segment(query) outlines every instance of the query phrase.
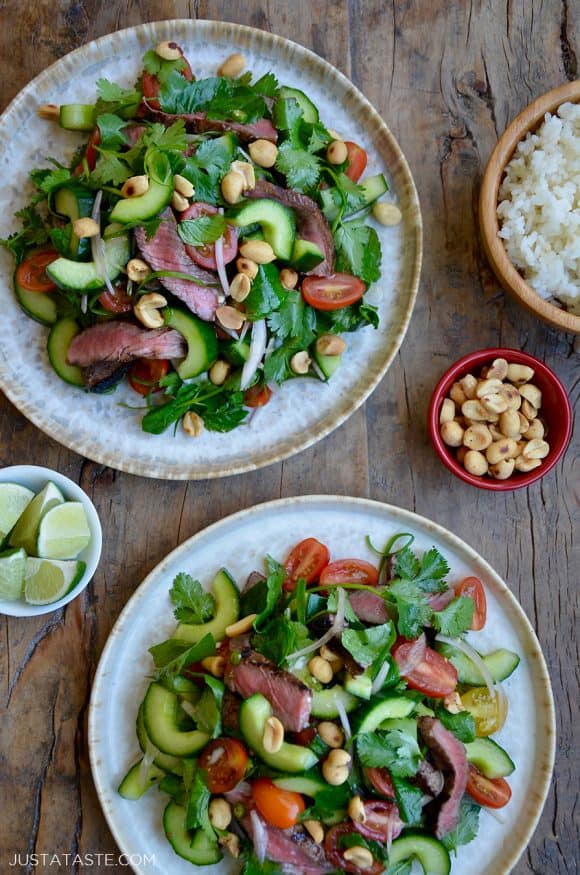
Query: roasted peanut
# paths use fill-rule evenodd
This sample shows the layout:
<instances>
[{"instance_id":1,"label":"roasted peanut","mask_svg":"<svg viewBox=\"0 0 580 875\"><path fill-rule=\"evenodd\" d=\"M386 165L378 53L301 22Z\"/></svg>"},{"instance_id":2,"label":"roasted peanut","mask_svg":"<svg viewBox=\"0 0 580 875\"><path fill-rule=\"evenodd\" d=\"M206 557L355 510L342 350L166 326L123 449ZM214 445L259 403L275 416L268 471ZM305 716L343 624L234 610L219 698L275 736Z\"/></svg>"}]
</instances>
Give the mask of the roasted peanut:
<instances>
[{"instance_id":1,"label":"roasted peanut","mask_svg":"<svg viewBox=\"0 0 580 875\"><path fill-rule=\"evenodd\" d=\"M228 204L236 204L240 199L245 187L245 179L240 173L232 172L226 173L221 182L221 192L224 199Z\"/></svg>"},{"instance_id":2,"label":"roasted peanut","mask_svg":"<svg viewBox=\"0 0 580 875\"><path fill-rule=\"evenodd\" d=\"M524 416L530 421L536 418L538 414L538 409L533 405L526 399L522 399L521 411Z\"/></svg>"},{"instance_id":3,"label":"roasted peanut","mask_svg":"<svg viewBox=\"0 0 580 875\"><path fill-rule=\"evenodd\" d=\"M449 391L449 396L455 403L459 408L468 399L460 383L456 381L451 387Z\"/></svg>"},{"instance_id":4,"label":"roasted peanut","mask_svg":"<svg viewBox=\"0 0 580 875\"><path fill-rule=\"evenodd\" d=\"M229 292L230 297L235 301L239 303L243 302L249 295L251 288L251 281L249 276L245 273L238 273L233 279L230 285Z\"/></svg>"},{"instance_id":5,"label":"roasted peanut","mask_svg":"<svg viewBox=\"0 0 580 875\"><path fill-rule=\"evenodd\" d=\"M249 153L253 161L258 165L264 168L270 168L275 164L278 154L278 149L275 144L268 140L262 139L258 139L251 143L248 148Z\"/></svg>"},{"instance_id":6,"label":"roasted peanut","mask_svg":"<svg viewBox=\"0 0 580 875\"><path fill-rule=\"evenodd\" d=\"M508 371L508 364L506 360L502 358L498 358L493 361L492 365L482 370L482 375L487 379L498 379L502 381L507 377Z\"/></svg>"},{"instance_id":7,"label":"roasted peanut","mask_svg":"<svg viewBox=\"0 0 580 875\"><path fill-rule=\"evenodd\" d=\"M317 340L315 346L318 354L324 356L333 356L342 355L346 348L346 343L341 336L331 334L321 335Z\"/></svg>"},{"instance_id":8,"label":"roasted peanut","mask_svg":"<svg viewBox=\"0 0 580 875\"><path fill-rule=\"evenodd\" d=\"M520 434L521 428L520 417L519 413L513 410L507 410L501 414L499 420L499 428L502 434L507 437L514 438Z\"/></svg>"},{"instance_id":9,"label":"roasted peanut","mask_svg":"<svg viewBox=\"0 0 580 875\"><path fill-rule=\"evenodd\" d=\"M465 455L463 463L466 470L470 473L476 476L482 476L488 472L488 463L486 457L481 452L474 450L469 450Z\"/></svg>"},{"instance_id":10,"label":"roasted peanut","mask_svg":"<svg viewBox=\"0 0 580 875\"><path fill-rule=\"evenodd\" d=\"M543 439L545 432L544 426L541 420L537 418L530 423L526 431L521 433L525 439L530 441L536 439Z\"/></svg>"},{"instance_id":11,"label":"roasted peanut","mask_svg":"<svg viewBox=\"0 0 580 875\"><path fill-rule=\"evenodd\" d=\"M173 193L171 200L171 205L173 209L177 212L181 213L187 210L189 206L189 202L186 197L185 197L176 190Z\"/></svg>"},{"instance_id":12,"label":"roasted peanut","mask_svg":"<svg viewBox=\"0 0 580 875\"><path fill-rule=\"evenodd\" d=\"M212 825L217 829L222 830L226 830L232 819L232 810L230 804L222 797L214 797L210 802L208 808L209 819Z\"/></svg>"},{"instance_id":13,"label":"roasted peanut","mask_svg":"<svg viewBox=\"0 0 580 875\"><path fill-rule=\"evenodd\" d=\"M444 706L446 710L450 713L457 714L464 710L460 696L458 692L453 692L446 696L443 701Z\"/></svg>"},{"instance_id":14,"label":"roasted peanut","mask_svg":"<svg viewBox=\"0 0 580 875\"><path fill-rule=\"evenodd\" d=\"M331 664L321 657L319 656L314 656L308 663L308 669L311 675L317 680L324 684L329 684L333 677L333 670Z\"/></svg>"},{"instance_id":15,"label":"roasted peanut","mask_svg":"<svg viewBox=\"0 0 580 875\"><path fill-rule=\"evenodd\" d=\"M509 459L503 459L489 466L489 474L495 479L501 480L508 479L514 471L515 463L514 457Z\"/></svg>"},{"instance_id":16,"label":"roasted peanut","mask_svg":"<svg viewBox=\"0 0 580 875\"><path fill-rule=\"evenodd\" d=\"M203 659L201 663L206 670L216 678L220 678L224 676L226 667L226 659L222 656L211 656Z\"/></svg>"},{"instance_id":17,"label":"roasted peanut","mask_svg":"<svg viewBox=\"0 0 580 875\"><path fill-rule=\"evenodd\" d=\"M466 374L459 382L459 383L466 397L466 399L470 400L474 398L478 381L475 376L471 374Z\"/></svg>"},{"instance_id":18,"label":"roasted peanut","mask_svg":"<svg viewBox=\"0 0 580 875\"><path fill-rule=\"evenodd\" d=\"M164 60L173 61L180 59L183 54L181 47L176 43L172 41L160 41L155 48L155 53Z\"/></svg>"},{"instance_id":19,"label":"roasted peanut","mask_svg":"<svg viewBox=\"0 0 580 875\"><path fill-rule=\"evenodd\" d=\"M165 297L158 293L148 293L140 297L133 309L134 314L143 325L148 328L161 328L164 324L164 316L158 311L167 306L167 301Z\"/></svg>"},{"instance_id":20,"label":"roasted peanut","mask_svg":"<svg viewBox=\"0 0 580 875\"><path fill-rule=\"evenodd\" d=\"M280 273L280 280L285 289L291 290L295 289L298 283L298 274L295 270L288 268L284 268Z\"/></svg>"},{"instance_id":21,"label":"roasted peanut","mask_svg":"<svg viewBox=\"0 0 580 875\"><path fill-rule=\"evenodd\" d=\"M504 397L496 393L484 396L479 400L485 410L493 415L500 415L508 409L508 403Z\"/></svg>"},{"instance_id":22,"label":"roasted peanut","mask_svg":"<svg viewBox=\"0 0 580 875\"><path fill-rule=\"evenodd\" d=\"M247 275L251 280L255 278L258 272L258 264L249 258L239 257L236 261L236 267L239 273Z\"/></svg>"},{"instance_id":23,"label":"roasted peanut","mask_svg":"<svg viewBox=\"0 0 580 875\"><path fill-rule=\"evenodd\" d=\"M305 820L302 824L307 831L310 835L314 842L318 844L322 843L324 839L324 830L320 822L313 820Z\"/></svg>"},{"instance_id":24,"label":"roasted peanut","mask_svg":"<svg viewBox=\"0 0 580 875\"><path fill-rule=\"evenodd\" d=\"M140 196L146 193L149 188L149 180L147 175L136 175L126 180L121 189L121 195L125 198L131 198Z\"/></svg>"},{"instance_id":25,"label":"roasted peanut","mask_svg":"<svg viewBox=\"0 0 580 875\"><path fill-rule=\"evenodd\" d=\"M60 107L55 104L42 104L37 108L37 113L38 117L47 120L56 121L58 122L60 118Z\"/></svg>"},{"instance_id":26,"label":"roasted peanut","mask_svg":"<svg viewBox=\"0 0 580 875\"><path fill-rule=\"evenodd\" d=\"M293 355L290 360L290 368L296 375L304 375L308 373L311 363L311 358L306 350L301 350Z\"/></svg>"},{"instance_id":27,"label":"roasted peanut","mask_svg":"<svg viewBox=\"0 0 580 875\"><path fill-rule=\"evenodd\" d=\"M371 211L374 218L381 224L387 227L392 227L398 225L402 220L402 213L399 207L393 203L383 202L376 202L373 206Z\"/></svg>"},{"instance_id":28,"label":"roasted peanut","mask_svg":"<svg viewBox=\"0 0 580 875\"><path fill-rule=\"evenodd\" d=\"M239 330L243 325L245 320L243 314L235 308L231 306L225 305L217 308L216 313L216 317L218 321L222 326L231 330Z\"/></svg>"},{"instance_id":29,"label":"roasted peanut","mask_svg":"<svg viewBox=\"0 0 580 875\"><path fill-rule=\"evenodd\" d=\"M244 257L252 260L258 264L265 264L274 261L276 257L274 252L270 244L264 241L256 240L248 240L240 246L240 252Z\"/></svg>"},{"instance_id":30,"label":"roasted peanut","mask_svg":"<svg viewBox=\"0 0 580 875\"><path fill-rule=\"evenodd\" d=\"M185 198L192 198L195 194L195 190L193 184L185 177L179 174L175 174L173 179L175 190Z\"/></svg>"},{"instance_id":31,"label":"roasted peanut","mask_svg":"<svg viewBox=\"0 0 580 875\"><path fill-rule=\"evenodd\" d=\"M502 381L496 378L491 378L478 381L475 390L475 396L480 399L485 396L495 394L502 385Z\"/></svg>"},{"instance_id":32,"label":"roasted peanut","mask_svg":"<svg viewBox=\"0 0 580 875\"><path fill-rule=\"evenodd\" d=\"M73 221L72 229L77 238L90 238L98 236L100 233L100 226L95 220L89 217L84 218L80 218Z\"/></svg>"},{"instance_id":33,"label":"roasted peanut","mask_svg":"<svg viewBox=\"0 0 580 875\"><path fill-rule=\"evenodd\" d=\"M519 409L522 403L522 398L518 391L515 387L505 383L498 391L497 394L506 399L508 409L520 410Z\"/></svg>"},{"instance_id":34,"label":"roasted peanut","mask_svg":"<svg viewBox=\"0 0 580 875\"><path fill-rule=\"evenodd\" d=\"M462 427L455 421L446 421L441 426L440 433L442 439L447 446L457 447L461 445L463 441L464 431Z\"/></svg>"},{"instance_id":35,"label":"roasted peanut","mask_svg":"<svg viewBox=\"0 0 580 875\"><path fill-rule=\"evenodd\" d=\"M231 78L237 77L244 69L246 65L246 57L239 53L234 53L227 58L220 66L217 71L218 76L221 76Z\"/></svg>"},{"instance_id":36,"label":"roasted peanut","mask_svg":"<svg viewBox=\"0 0 580 875\"><path fill-rule=\"evenodd\" d=\"M365 823L367 818L364 804L360 796L356 795L350 799L348 807L348 816L356 823Z\"/></svg>"},{"instance_id":37,"label":"roasted peanut","mask_svg":"<svg viewBox=\"0 0 580 875\"><path fill-rule=\"evenodd\" d=\"M520 455L515 460L515 469L520 472L527 473L531 471L540 466L542 463L541 459L530 458Z\"/></svg>"},{"instance_id":38,"label":"roasted peanut","mask_svg":"<svg viewBox=\"0 0 580 875\"><path fill-rule=\"evenodd\" d=\"M329 145L326 151L326 157L329 163L335 165L343 164L347 160L348 154L348 150L346 144L340 140L333 140Z\"/></svg>"},{"instance_id":39,"label":"roasted peanut","mask_svg":"<svg viewBox=\"0 0 580 875\"><path fill-rule=\"evenodd\" d=\"M468 448L474 450L485 450L492 442L492 437L488 427L483 423L479 423L467 428L463 436L463 444Z\"/></svg>"},{"instance_id":40,"label":"roasted peanut","mask_svg":"<svg viewBox=\"0 0 580 875\"><path fill-rule=\"evenodd\" d=\"M322 765L322 770L323 776L328 783L334 786L338 786L346 782L348 778L351 759L350 755L344 749L332 749Z\"/></svg>"},{"instance_id":41,"label":"roasted peanut","mask_svg":"<svg viewBox=\"0 0 580 875\"><path fill-rule=\"evenodd\" d=\"M508 365L507 373L507 377L509 381L515 384L522 384L527 382L532 379L534 375L534 371L531 367L520 364L512 363Z\"/></svg>"},{"instance_id":42,"label":"roasted peanut","mask_svg":"<svg viewBox=\"0 0 580 875\"><path fill-rule=\"evenodd\" d=\"M262 742L263 746L267 753L273 754L278 752L281 748L284 741L284 726L277 717L271 716L266 721Z\"/></svg>"},{"instance_id":43,"label":"roasted peanut","mask_svg":"<svg viewBox=\"0 0 580 875\"><path fill-rule=\"evenodd\" d=\"M240 841L238 836L234 833L228 832L225 836L221 836L217 839L220 846L227 848L232 857L238 858L240 854Z\"/></svg>"},{"instance_id":44,"label":"roasted peanut","mask_svg":"<svg viewBox=\"0 0 580 875\"><path fill-rule=\"evenodd\" d=\"M339 671L343 667L344 663L340 655L331 650L330 648L324 645L319 649L320 656L330 663L335 673Z\"/></svg>"},{"instance_id":45,"label":"roasted peanut","mask_svg":"<svg viewBox=\"0 0 580 875\"><path fill-rule=\"evenodd\" d=\"M497 421L497 415L491 413L484 408L480 400L474 400L465 401L461 408L461 411L464 416L474 421L487 422L495 416L495 421Z\"/></svg>"},{"instance_id":46,"label":"roasted peanut","mask_svg":"<svg viewBox=\"0 0 580 875\"><path fill-rule=\"evenodd\" d=\"M212 365L209 370L208 375L210 381L213 385L220 386L224 384L231 370L231 365L224 360L218 359Z\"/></svg>"},{"instance_id":47,"label":"roasted peanut","mask_svg":"<svg viewBox=\"0 0 580 875\"><path fill-rule=\"evenodd\" d=\"M525 458L536 459L544 459L548 454L550 449L549 445L545 440L539 439L531 439L522 450L522 454Z\"/></svg>"},{"instance_id":48,"label":"roasted peanut","mask_svg":"<svg viewBox=\"0 0 580 875\"><path fill-rule=\"evenodd\" d=\"M344 734L340 727L331 721L323 721L318 724L317 730L320 737L328 746L334 749L341 748L344 742Z\"/></svg>"},{"instance_id":49,"label":"roasted peanut","mask_svg":"<svg viewBox=\"0 0 580 875\"><path fill-rule=\"evenodd\" d=\"M192 437L196 437L200 436L204 429L203 419L196 413L188 410L183 417L182 422L182 427L187 434Z\"/></svg>"},{"instance_id":50,"label":"roasted peanut","mask_svg":"<svg viewBox=\"0 0 580 875\"><path fill-rule=\"evenodd\" d=\"M454 421L455 415L455 405L453 401L449 398L445 398L442 403L439 417L439 421L441 425L446 422Z\"/></svg>"},{"instance_id":51,"label":"roasted peanut","mask_svg":"<svg viewBox=\"0 0 580 875\"><path fill-rule=\"evenodd\" d=\"M373 867L375 861L371 851L364 847L359 845L355 845L343 851L343 856L345 860L354 865L360 870L364 871Z\"/></svg>"},{"instance_id":52,"label":"roasted peanut","mask_svg":"<svg viewBox=\"0 0 580 875\"><path fill-rule=\"evenodd\" d=\"M257 613L252 613L225 628L225 633L228 638L233 638L250 631L257 616Z\"/></svg>"},{"instance_id":53,"label":"roasted peanut","mask_svg":"<svg viewBox=\"0 0 580 875\"><path fill-rule=\"evenodd\" d=\"M244 191L252 190L255 186L255 173L253 165L249 162L236 160L232 162L230 168L231 172L239 173L244 178Z\"/></svg>"},{"instance_id":54,"label":"roasted peanut","mask_svg":"<svg viewBox=\"0 0 580 875\"><path fill-rule=\"evenodd\" d=\"M538 410L542 404L542 392L538 387L530 383L526 383L519 388L519 394Z\"/></svg>"},{"instance_id":55,"label":"roasted peanut","mask_svg":"<svg viewBox=\"0 0 580 875\"><path fill-rule=\"evenodd\" d=\"M133 258L127 263L126 268L128 278L135 282L140 282L146 278L151 271L150 267L140 258Z\"/></svg>"},{"instance_id":56,"label":"roasted peanut","mask_svg":"<svg viewBox=\"0 0 580 875\"><path fill-rule=\"evenodd\" d=\"M504 439L491 443L486 450L485 455L490 465L494 465L504 459L513 459L517 454L517 442L511 438L506 437Z\"/></svg>"},{"instance_id":57,"label":"roasted peanut","mask_svg":"<svg viewBox=\"0 0 580 875\"><path fill-rule=\"evenodd\" d=\"M464 465L465 456L469 450L465 445L461 445L463 446L458 447L456 453L456 458L459 463L460 464Z\"/></svg>"}]
</instances>

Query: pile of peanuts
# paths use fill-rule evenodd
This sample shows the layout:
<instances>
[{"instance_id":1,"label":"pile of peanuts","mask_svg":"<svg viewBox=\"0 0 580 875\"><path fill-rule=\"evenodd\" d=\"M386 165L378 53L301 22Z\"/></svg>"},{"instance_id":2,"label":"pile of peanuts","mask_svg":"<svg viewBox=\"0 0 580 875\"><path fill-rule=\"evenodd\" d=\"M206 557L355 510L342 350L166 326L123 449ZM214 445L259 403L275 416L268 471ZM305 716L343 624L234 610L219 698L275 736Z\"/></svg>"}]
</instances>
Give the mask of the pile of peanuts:
<instances>
[{"instance_id":1,"label":"pile of peanuts","mask_svg":"<svg viewBox=\"0 0 580 875\"><path fill-rule=\"evenodd\" d=\"M483 368L479 377L469 373L453 384L442 404L439 417L441 438L446 445L456 450L456 459L470 474L483 477L487 475L499 480L507 480L515 471L527 473L540 466L551 448L545 439L546 425L539 415L542 402L542 392L532 381L535 372L531 367L498 358L490 366Z\"/></svg>"}]
</instances>

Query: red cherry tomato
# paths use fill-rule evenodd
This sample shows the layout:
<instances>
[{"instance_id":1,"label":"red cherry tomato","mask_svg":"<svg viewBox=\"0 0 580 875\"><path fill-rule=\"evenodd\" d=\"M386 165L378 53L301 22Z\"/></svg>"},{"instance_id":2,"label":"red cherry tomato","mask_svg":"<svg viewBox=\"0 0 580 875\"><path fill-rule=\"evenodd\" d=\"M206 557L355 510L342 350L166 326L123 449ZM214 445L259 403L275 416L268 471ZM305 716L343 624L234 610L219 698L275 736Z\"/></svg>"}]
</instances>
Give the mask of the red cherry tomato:
<instances>
[{"instance_id":1,"label":"red cherry tomato","mask_svg":"<svg viewBox=\"0 0 580 875\"><path fill-rule=\"evenodd\" d=\"M84 157L73 170L73 175L79 175L83 173L85 168L85 161L90 171L94 171L98 155L98 147L101 140L100 131L99 127L95 127L86 145Z\"/></svg>"},{"instance_id":2,"label":"red cherry tomato","mask_svg":"<svg viewBox=\"0 0 580 875\"><path fill-rule=\"evenodd\" d=\"M42 293L47 293L56 289L57 287L53 280L46 274L46 267L60 256L54 249L47 248L36 251L29 255L18 267L16 271L16 281L20 287L28 291Z\"/></svg>"},{"instance_id":3,"label":"red cherry tomato","mask_svg":"<svg viewBox=\"0 0 580 875\"><path fill-rule=\"evenodd\" d=\"M136 299L128 295L124 287L120 285L114 285L114 294L107 289L99 296L98 301L101 307L109 312L117 314L131 312Z\"/></svg>"},{"instance_id":4,"label":"red cherry tomato","mask_svg":"<svg viewBox=\"0 0 580 875\"><path fill-rule=\"evenodd\" d=\"M160 379L168 373L170 362L165 359L155 359L141 358L132 363L129 373L129 382L133 390L142 395L146 396L152 391L156 392L160 390L158 384Z\"/></svg>"},{"instance_id":5,"label":"red cherry tomato","mask_svg":"<svg viewBox=\"0 0 580 875\"><path fill-rule=\"evenodd\" d=\"M142 73L142 89L143 97L147 99L148 106L152 109L160 109L159 101L156 99L159 93L161 85L157 76L146 71ZM179 71L188 81L192 81L193 77L192 71L187 59L183 56L184 67Z\"/></svg>"},{"instance_id":6,"label":"red cherry tomato","mask_svg":"<svg viewBox=\"0 0 580 875\"><path fill-rule=\"evenodd\" d=\"M470 629L475 631L480 630L484 627L486 620L486 597L484 588L480 580L476 577L471 576L466 578L454 589L457 596L466 596L471 598L474 602L475 607Z\"/></svg>"},{"instance_id":7,"label":"red cherry tomato","mask_svg":"<svg viewBox=\"0 0 580 875\"><path fill-rule=\"evenodd\" d=\"M219 794L231 791L244 777L248 762L248 756L246 748L240 741L230 738L217 738L209 743L203 751L199 760L200 768L204 771L208 788L211 793Z\"/></svg>"},{"instance_id":8,"label":"red cherry tomato","mask_svg":"<svg viewBox=\"0 0 580 875\"><path fill-rule=\"evenodd\" d=\"M326 834L324 845L328 861L339 870L356 875L363 872L367 875L380 875L384 870L384 865L375 859L370 867L363 870L350 860L345 859L344 854L344 850L340 846L340 841L343 837L357 832L354 826L348 823L342 823L330 828Z\"/></svg>"},{"instance_id":9,"label":"red cherry tomato","mask_svg":"<svg viewBox=\"0 0 580 875\"><path fill-rule=\"evenodd\" d=\"M300 731L289 733L292 743L302 746L307 747L311 744L316 736L317 731L315 726L310 726Z\"/></svg>"},{"instance_id":10,"label":"red cherry tomato","mask_svg":"<svg viewBox=\"0 0 580 875\"><path fill-rule=\"evenodd\" d=\"M424 659L407 673L401 675L409 687L433 698L443 698L453 692L457 685L458 678L456 669L447 659L430 647L426 647ZM400 643L396 643L392 651L392 655L397 664L402 663L406 660L408 651L416 643L412 641L407 641L403 639Z\"/></svg>"},{"instance_id":11,"label":"red cherry tomato","mask_svg":"<svg viewBox=\"0 0 580 875\"><path fill-rule=\"evenodd\" d=\"M359 278L346 273L337 273L326 277L313 275L304 277L301 287L302 294L307 303L315 309L326 311L339 309L355 303L362 297L366 289L365 283Z\"/></svg>"},{"instance_id":12,"label":"red cherry tomato","mask_svg":"<svg viewBox=\"0 0 580 875\"><path fill-rule=\"evenodd\" d=\"M272 395L272 391L267 384L262 383L258 383L251 387L244 392L244 405L251 408L257 408L266 405L269 401Z\"/></svg>"},{"instance_id":13,"label":"red cherry tomato","mask_svg":"<svg viewBox=\"0 0 580 875\"><path fill-rule=\"evenodd\" d=\"M499 778L491 779L484 776L471 762L468 767L467 792L479 805L486 806L492 808L502 808L509 802L512 794L510 786L504 778Z\"/></svg>"},{"instance_id":14,"label":"red cherry tomato","mask_svg":"<svg viewBox=\"0 0 580 875\"><path fill-rule=\"evenodd\" d=\"M345 143L348 153L346 175L355 182L358 182L365 170L367 165L367 154L365 150L357 144L347 140Z\"/></svg>"},{"instance_id":15,"label":"red cherry tomato","mask_svg":"<svg viewBox=\"0 0 580 875\"><path fill-rule=\"evenodd\" d=\"M340 585L346 583L353 583L367 585L378 585L378 569L370 563L363 560L351 559L343 559L332 562L325 567L320 577L320 586L335 585Z\"/></svg>"},{"instance_id":16,"label":"red cherry tomato","mask_svg":"<svg viewBox=\"0 0 580 875\"><path fill-rule=\"evenodd\" d=\"M284 584L284 589L290 592L294 589L299 579L303 578L308 585L317 580L329 561L329 552L326 546L313 538L309 538L300 542L292 549L285 562L286 578Z\"/></svg>"},{"instance_id":17,"label":"red cherry tomato","mask_svg":"<svg viewBox=\"0 0 580 875\"><path fill-rule=\"evenodd\" d=\"M368 780L376 792L390 799L395 799L395 793L394 788L389 770L384 767L366 767L364 771Z\"/></svg>"},{"instance_id":18,"label":"red cherry tomato","mask_svg":"<svg viewBox=\"0 0 580 875\"><path fill-rule=\"evenodd\" d=\"M269 778L258 778L252 782L252 796L259 812L265 820L273 826L282 829L292 828L298 821L299 817L305 809L304 798L298 793L278 788Z\"/></svg>"},{"instance_id":19,"label":"red cherry tomato","mask_svg":"<svg viewBox=\"0 0 580 875\"><path fill-rule=\"evenodd\" d=\"M395 838L399 835L403 827L403 823L400 817L398 806L393 802L375 800L363 801L366 818L364 823L355 823L355 828L361 835L373 840L386 842Z\"/></svg>"},{"instance_id":20,"label":"red cherry tomato","mask_svg":"<svg viewBox=\"0 0 580 875\"><path fill-rule=\"evenodd\" d=\"M185 244L186 250L193 261L206 269L217 270L217 264L215 254L215 244L206 244L199 247ZM223 244L223 258L224 264L228 264L236 257L238 249L238 229L228 223ZM196 202L180 215L180 221L194 219L206 215L215 215L218 211L217 207L204 203Z\"/></svg>"}]
</instances>

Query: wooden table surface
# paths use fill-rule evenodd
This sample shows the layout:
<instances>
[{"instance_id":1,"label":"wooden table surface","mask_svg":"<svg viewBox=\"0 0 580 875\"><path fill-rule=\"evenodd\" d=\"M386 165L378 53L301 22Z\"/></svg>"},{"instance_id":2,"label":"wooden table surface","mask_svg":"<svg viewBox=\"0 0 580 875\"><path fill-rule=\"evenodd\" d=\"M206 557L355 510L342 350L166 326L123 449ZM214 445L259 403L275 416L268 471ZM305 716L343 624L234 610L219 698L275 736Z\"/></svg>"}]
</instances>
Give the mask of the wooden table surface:
<instances>
[{"instance_id":1,"label":"wooden table surface","mask_svg":"<svg viewBox=\"0 0 580 875\"><path fill-rule=\"evenodd\" d=\"M24 619L3 618L0 651L2 702L0 873L33 871L31 865L9 866L16 853L117 853L92 786L86 742L86 722L92 675L117 614L146 574L174 547L216 519L265 500L306 493L337 493L374 498L414 510L449 528L481 553L510 585L536 629L550 670L558 718L557 758L553 786L533 840L513 871L519 875L560 875L577 871L578 857L578 646L575 631L579 576L580 439L578 427L563 461L544 479L527 490L495 494L465 486L442 467L430 447L426 427L427 406L434 383L452 361L471 350L498 345L521 348L543 359L559 376L578 409L580 368L579 343L535 320L502 293L482 254L476 218L479 185L488 154L509 121L535 96L578 76L577 58L580 53L580 6L568 0L473 0L343 0L251 0L171 2L123 2L119 0L5 0L0 5L0 104L3 108L31 78L68 51L108 32L149 20L186 17L231 20L275 32L311 48L346 73L379 110L407 156L422 203L425 257L419 294L408 334L390 371L364 407L324 441L288 461L251 474L206 482L162 482L123 474L83 459L44 436L3 397L0 401L0 465L28 463L52 466L80 483L94 501L103 523L105 549L93 584L65 610L44 617ZM110 871L104 863L90 871Z\"/></svg>"}]
</instances>

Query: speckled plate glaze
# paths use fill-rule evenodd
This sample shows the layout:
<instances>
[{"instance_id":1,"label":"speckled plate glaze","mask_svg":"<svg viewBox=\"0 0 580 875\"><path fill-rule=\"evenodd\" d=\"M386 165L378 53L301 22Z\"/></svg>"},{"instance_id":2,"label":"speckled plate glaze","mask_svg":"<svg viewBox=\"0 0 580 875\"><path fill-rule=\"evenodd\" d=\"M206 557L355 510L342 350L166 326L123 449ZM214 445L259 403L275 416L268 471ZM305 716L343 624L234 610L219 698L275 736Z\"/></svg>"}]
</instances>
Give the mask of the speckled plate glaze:
<instances>
[{"instance_id":1,"label":"speckled plate glaze","mask_svg":"<svg viewBox=\"0 0 580 875\"><path fill-rule=\"evenodd\" d=\"M198 77L212 74L223 59L234 50L242 51L256 77L272 69L282 81L302 89L316 102L327 125L360 142L369 153L369 173L383 172L389 177L392 199L402 208L403 222L397 229L377 226L383 249L382 279L370 293L380 310L381 326L376 332L370 326L348 337L349 347L340 369L329 383L322 385L310 379L298 379L284 385L266 408L259 410L251 423L230 434L205 433L194 441L178 429L177 435L150 436L140 430L140 413L122 406L140 404L138 397L125 385L112 396L91 395L62 383L49 366L45 349L47 330L23 315L12 293L13 264L9 252L0 252L0 291L4 315L0 325L0 387L25 416L56 440L90 459L137 475L169 479L205 479L243 472L274 463L306 448L332 431L361 405L382 378L400 346L412 312L420 274L422 238L419 202L409 167L389 129L363 95L334 67L299 45L253 28L209 21L176 20L146 24L103 37L65 56L27 85L0 118L0 170L4 185L4 209L0 217L0 236L8 236L17 226L11 214L29 201L29 169L45 165L47 155L68 161L81 138L37 118L36 109L41 103L93 102L96 80L104 76L127 86L137 78L144 52L160 40L174 39L182 45Z\"/></svg>"},{"instance_id":2,"label":"speckled plate glaze","mask_svg":"<svg viewBox=\"0 0 580 875\"><path fill-rule=\"evenodd\" d=\"M140 875L191 875L196 871L223 875L237 870L230 860L198 870L174 854L163 833L162 813L166 797L154 789L136 803L124 800L115 792L123 776L138 754L134 720L145 690L150 669L146 648L170 636L175 626L168 594L174 575L185 570L207 585L221 565L228 568L240 585L252 570L261 569L266 552L282 561L292 546L305 537L315 536L328 545L332 558L354 556L376 562L377 558L365 543L366 535L379 547L395 532L412 532L419 552L435 545L449 559L451 583L473 573L485 583L488 603L488 618L485 629L470 638L483 653L502 646L520 653L521 662L515 674L504 683L510 706L507 722L496 737L516 762L516 770L509 780L514 796L502 813L503 824L482 811L479 836L473 843L459 849L451 875L507 875L525 848L539 818L548 791L554 761L555 723L553 700L547 669L536 637L522 609L504 582L472 548L443 528L411 512L377 502L339 496L310 496L269 502L232 515L197 534L168 555L145 579L123 610L105 646L94 681L89 714L89 742L92 771L103 811L120 849L133 860L133 870Z\"/></svg>"}]
</instances>

